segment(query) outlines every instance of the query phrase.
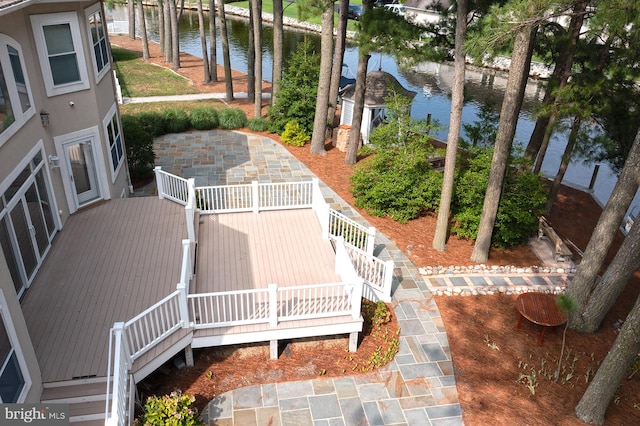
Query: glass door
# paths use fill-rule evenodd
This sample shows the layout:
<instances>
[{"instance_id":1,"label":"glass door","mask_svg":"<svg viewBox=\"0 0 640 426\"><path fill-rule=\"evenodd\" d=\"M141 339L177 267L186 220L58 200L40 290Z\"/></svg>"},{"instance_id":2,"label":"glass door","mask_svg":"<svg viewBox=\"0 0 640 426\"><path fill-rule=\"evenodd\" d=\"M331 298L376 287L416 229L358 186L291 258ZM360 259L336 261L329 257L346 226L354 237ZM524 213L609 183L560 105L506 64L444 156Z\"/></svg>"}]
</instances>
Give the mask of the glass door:
<instances>
[{"instance_id":1,"label":"glass door","mask_svg":"<svg viewBox=\"0 0 640 426\"><path fill-rule=\"evenodd\" d=\"M65 154L71 182L73 186L78 206L80 206L99 197L95 166L92 149L90 140L81 142L76 142L65 145Z\"/></svg>"}]
</instances>

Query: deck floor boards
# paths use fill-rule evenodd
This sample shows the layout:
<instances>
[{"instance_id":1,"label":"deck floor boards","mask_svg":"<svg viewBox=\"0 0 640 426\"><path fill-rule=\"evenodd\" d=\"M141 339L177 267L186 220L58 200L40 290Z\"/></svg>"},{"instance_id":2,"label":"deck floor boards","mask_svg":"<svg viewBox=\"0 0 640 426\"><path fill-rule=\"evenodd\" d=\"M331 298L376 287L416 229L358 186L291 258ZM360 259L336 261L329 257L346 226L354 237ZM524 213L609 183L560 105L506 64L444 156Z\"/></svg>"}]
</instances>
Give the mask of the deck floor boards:
<instances>
[{"instance_id":1,"label":"deck floor boards","mask_svg":"<svg viewBox=\"0 0 640 426\"><path fill-rule=\"evenodd\" d=\"M107 371L109 330L115 322L128 320L174 291L178 282L182 257L182 239L187 238L184 207L167 200L147 198L115 199L72 215L55 239L49 254L22 302L22 307L45 383L69 380L80 377L105 376ZM196 277L192 292L232 291L266 287L270 283L287 286L340 282L334 270L335 255L329 242L321 238L320 225L312 209L201 216ZM147 358L162 349L158 348L148 353Z\"/></svg>"}]
</instances>

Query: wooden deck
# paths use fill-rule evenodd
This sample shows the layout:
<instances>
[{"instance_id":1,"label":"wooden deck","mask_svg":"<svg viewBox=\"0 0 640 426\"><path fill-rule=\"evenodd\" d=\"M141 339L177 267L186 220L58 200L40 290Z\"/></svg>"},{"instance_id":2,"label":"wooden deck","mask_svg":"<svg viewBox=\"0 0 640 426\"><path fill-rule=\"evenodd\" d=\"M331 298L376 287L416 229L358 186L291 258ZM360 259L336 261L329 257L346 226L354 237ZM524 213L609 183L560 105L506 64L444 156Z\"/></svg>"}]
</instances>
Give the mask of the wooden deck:
<instances>
[{"instance_id":1,"label":"wooden deck","mask_svg":"<svg viewBox=\"0 0 640 426\"><path fill-rule=\"evenodd\" d=\"M245 213L210 215L202 215L199 236L196 292L200 293L267 288L268 284L287 286L341 282L340 277L335 274L335 254L328 240L321 239L321 227L312 209L298 209L298 210L264 211L257 214L249 212Z\"/></svg>"},{"instance_id":2,"label":"wooden deck","mask_svg":"<svg viewBox=\"0 0 640 426\"><path fill-rule=\"evenodd\" d=\"M44 382L64 381L82 377L103 377L107 374L109 330L115 322L128 320L175 290L179 277L182 248L181 241L187 237L184 208L172 202L151 197L116 199L72 215L54 241L50 253L22 302L22 307L42 372ZM199 236L196 284L190 292L222 291L266 287L270 282L285 286L335 282L341 281L334 271L335 256L328 241L321 238L319 223L311 209L298 210L202 216Z\"/></svg>"}]
</instances>

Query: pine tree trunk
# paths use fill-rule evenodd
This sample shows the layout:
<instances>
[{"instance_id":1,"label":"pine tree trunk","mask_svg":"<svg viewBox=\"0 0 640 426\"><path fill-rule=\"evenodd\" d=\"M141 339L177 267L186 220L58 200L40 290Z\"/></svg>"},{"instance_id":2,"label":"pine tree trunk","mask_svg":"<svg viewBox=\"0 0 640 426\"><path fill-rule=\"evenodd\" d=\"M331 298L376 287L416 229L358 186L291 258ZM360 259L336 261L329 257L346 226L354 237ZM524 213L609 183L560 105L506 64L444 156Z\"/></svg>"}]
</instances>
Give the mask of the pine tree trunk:
<instances>
[{"instance_id":1,"label":"pine tree trunk","mask_svg":"<svg viewBox=\"0 0 640 426\"><path fill-rule=\"evenodd\" d=\"M357 153L360 142L362 121L363 117L364 102L366 85L366 75L370 54L360 52L358 62L356 77L352 122L345 159L345 163L352 165L357 163Z\"/></svg>"},{"instance_id":2,"label":"pine tree trunk","mask_svg":"<svg viewBox=\"0 0 640 426\"><path fill-rule=\"evenodd\" d=\"M140 21L140 32L142 44L143 54L143 59L147 61L150 57L146 26L146 21L143 8L142 0L137 0L137 6L138 14Z\"/></svg>"},{"instance_id":3,"label":"pine tree trunk","mask_svg":"<svg viewBox=\"0 0 640 426\"><path fill-rule=\"evenodd\" d=\"M550 116L546 118L546 128L543 129L544 133L537 152L533 169L533 173L539 174L548 148L550 139L554 129L557 119L557 115L554 110ZM534 127L534 132L536 130Z\"/></svg>"},{"instance_id":4,"label":"pine tree trunk","mask_svg":"<svg viewBox=\"0 0 640 426\"><path fill-rule=\"evenodd\" d=\"M521 108L530 67L534 37L537 27L522 27L515 35L513 50L509 74L500 116L490 173L481 216L477 237L471 257L472 262L487 262L492 235L501 194L504 177L516 128L518 116Z\"/></svg>"},{"instance_id":5,"label":"pine tree trunk","mask_svg":"<svg viewBox=\"0 0 640 426\"><path fill-rule=\"evenodd\" d=\"M584 331L591 333L595 333L600 326L606 315L622 293L632 276L640 267L640 221L636 221L630 231L604 275L602 280L598 283L591 296L582 318Z\"/></svg>"},{"instance_id":6,"label":"pine tree trunk","mask_svg":"<svg viewBox=\"0 0 640 426\"><path fill-rule=\"evenodd\" d=\"M445 161L444 175L436 227L433 240L433 248L441 251L445 250L449 223L450 204L452 200L458 145L464 100L465 62L464 42L466 37L466 27L467 7L466 0L457 0L457 15L455 40L454 77L451 96L452 100L450 115L450 122Z\"/></svg>"},{"instance_id":7,"label":"pine tree trunk","mask_svg":"<svg viewBox=\"0 0 640 426\"><path fill-rule=\"evenodd\" d=\"M232 73L230 61L230 55L229 42L224 5L224 0L218 0L218 11L220 19L220 33L223 53L223 57L226 92L226 100L230 101L234 100L233 89Z\"/></svg>"},{"instance_id":8,"label":"pine tree trunk","mask_svg":"<svg viewBox=\"0 0 640 426\"><path fill-rule=\"evenodd\" d=\"M280 83L282 79L283 57L284 34L283 21L283 4L282 0L273 0L273 49L272 78L271 101L271 105L275 105L277 98L278 91L280 87Z\"/></svg>"},{"instance_id":9,"label":"pine tree trunk","mask_svg":"<svg viewBox=\"0 0 640 426\"><path fill-rule=\"evenodd\" d=\"M164 51L165 62L172 62L172 42L173 44L171 25L171 12L169 4L172 0L163 0L163 8L165 36L164 37L165 40Z\"/></svg>"},{"instance_id":10,"label":"pine tree trunk","mask_svg":"<svg viewBox=\"0 0 640 426\"><path fill-rule=\"evenodd\" d=\"M211 81L216 82L218 81L217 64L217 49L216 26L215 17L216 11L215 0L209 0L209 9L208 13L209 23L209 47L210 55L209 70Z\"/></svg>"},{"instance_id":11,"label":"pine tree trunk","mask_svg":"<svg viewBox=\"0 0 640 426\"><path fill-rule=\"evenodd\" d=\"M573 280L567 291L569 295L577 302L577 307L571 316L569 322L570 328L580 332L587 329L582 317L586 310L589 298L597 283L598 275L624 216L631 203L640 183L640 136L640 129L636 136L624 166L612 193L598 221L583 255Z\"/></svg>"},{"instance_id":12,"label":"pine tree trunk","mask_svg":"<svg viewBox=\"0 0 640 426\"><path fill-rule=\"evenodd\" d=\"M162 55L164 53L165 45L165 33L164 10L164 0L158 0L158 22L159 44L159 49Z\"/></svg>"},{"instance_id":13,"label":"pine tree trunk","mask_svg":"<svg viewBox=\"0 0 640 426\"><path fill-rule=\"evenodd\" d=\"M329 93L329 104L328 119L332 124L336 113L342 72L342 67L346 45L347 15L349 3L348 0L341 0L339 5L338 20L338 25L335 45L334 49L333 64ZM329 136L333 138L333 124Z\"/></svg>"},{"instance_id":14,"label":"pine tree trunk","mask_svg":"<svg viewBox=\"0 0 640 426\"><path fill-rule=\"evenodd\" d=\"M204 21L204 16L202 4L202 0L197 0L197 8L198 18L199 32L201 44L203 63L203 75L205 83L209 83L211 80L209 65L209 62L206 35Z\"/></svg>"},{"instance_id":15,"label":"pine tree trunk","mask_svg":"<svg viewBox=\"0 0 640 426\"><path fill-rule=\"evenodd\" d=\"M136 17L135 8L135 4L134 0L128 0L127 4L128 10L128 35L131 40L135 40L135 33L136 23L135 21Z\"/></svg>"},{"instance_id":16,"label":"pine tree trunk","mask_svg":"<svg viewBox=\"0 0 640 426\"><path fill-rule=\"evenodd\" d=\"M262 116L262 86L263 82L262 61L262 0L252 0L251 5L253 12L254 40L255 62L255 82L254 118L258 118Z\"/></svg>"},{"instance_id":17,"label":"pine tree trunk","mask_svg":"<svg viewBox=\"0 0 640 426\"><path fill-rule=\"evenodd\" d=\"M573 64L581 29L584 19L586 8L589 3L589 0L582 0L581 2L574 5L573 13L567 31L570 36L568 42L561 51L552 75L548 83L542 103L542 106L551 105L559 101L554 94L556 88L560 88L565 86L571 74L571 69ZM542 164L546 150L539 152L544 143L545 136L547 133L551 134L551 129L555 124L555 116L552 120L548 115L538 116L536 123L525 152L525 157L535 160L536 163ZM547 145L549 137L547 137Z\"/></svg>"},{"instance_id":18,"label":"pine tree trunk","mask_svg":"<svg viewBox=\"0 0 640 426\"><path fill-rule=\"evenodd\" d=\"M172 37L172 70L177 71L180 67L179 37L179 32L178 19L176 7L175 0L168 0L170 9L170 17Z\"/></svg>"},{"instance_id":19,"label":"pine tree trunk","mask_svg":"<svg viewBox=\"0 0 640 426\"><path fill-rule=\"evenodd\" d=\"M626 372L640 351L640 297L636 302L632 310L627 317L617 339L580 400L575 409L576 416L583 422L594 424L604 424L606 410L615 394Z\"/></svg>"},{"instance_id":20,"label":"pine tree trunk","mask_svg":"<svg viewBox=\"0 0 640 426\"><path fill-rule=\"evenodd\" d=\"M253 17L254 12L252 5L253 0L251 0L249 10L248 40L247 47L247 100L250 104L255 102L255 33Z\"/></svg>"},{"instance_id":21,"label":"pine tree trunk","mask_svg":"<svg viewBox=\"0 0 640 426\"><path fill-rule=\"evenodd\" d=\"M557 173L551 186L549 193L546 207L546 211L550 212L560 187L562 181L567 169L572 156L572 153L576 143L582 121L581 117L575 117L572 123L571 130L566 147L562 156L560 165Z\"/></svg>"},{"instance_id":22,"label":"pine tree trunk","mask_svg":"<svg viewBox=\"0 0 640 426\"><path fill-rule=\"evenodd\" d=\"M322 155L326 154L325 147L325 135L327 126L327 122L329 103L329 94L331 78L333 51L333 4L329 1L329 6L322 14L321 51L320 69L318 89L316 104L313 130L310 149L312 153Z\"/></svg>"}]
</instances>

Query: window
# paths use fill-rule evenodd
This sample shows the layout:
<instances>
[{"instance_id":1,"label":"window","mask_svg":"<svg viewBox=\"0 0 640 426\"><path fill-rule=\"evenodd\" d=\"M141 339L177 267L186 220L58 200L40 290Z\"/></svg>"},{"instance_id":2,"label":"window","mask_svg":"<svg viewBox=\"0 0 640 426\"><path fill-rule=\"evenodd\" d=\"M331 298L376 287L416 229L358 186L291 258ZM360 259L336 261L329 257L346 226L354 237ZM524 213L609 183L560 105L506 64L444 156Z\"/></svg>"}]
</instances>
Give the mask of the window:
<instances>
[{"instance_id":1,"label":"window","mask_svg":"<svg viewBox=\"0 0 640 426\"><path fill-rule=\"evenodd\" d=\"M6 316L6 301L3 294L0 291L0 403L13 403L22 402L27 391L31 384L22 355L17 346L17 338L10 317Z\"/></svg>"},{"instance_id":2,"label":"window","mask_svg":"<svg viewBox=\"0 0 640 426\"><path fill-rule=\"evenodd\" d=\"M87 21L93 47L93 54L95 69L98 82L109 68L110 63L109 59L109 55L106 37L105 22L103 18L103 13L99 3L87 9Z\"/></svg>"},{"instance_id":3,"label":"window","mask_svg":"<svg viewBox=\"0 0 640 426\"><path fill-rule=\"evenodd\" d=\"M22 59L22 54L19 44L14 40L6 35L0 34L0 146L13 134L36 112L32 106L31 97L28 81L25 74Z\"/></svg>"},{"instance_id":4,"label":"window","mask_svg":"<svg viewBox=\"0 0 640 426\"><path fill-rule=\"evenodd\" d=\"M31 17L38 54L48 97L90 88L88 80L77 16L74 12L42 15L35 15Z\"/></svg>"},{"instance_id":5,"label":"window","mask_svg":"<svg viewBox=\"0 0 640 426\"><path fill-rule=\"evenodd\" d=\"M120 166L123 161L124 153L124 148L122 138L122 133L119 122L116 105L113 105L105 120L105 131L106 131L109 143L109 149L112 168L112 177L115 181L115 177Z\"/></svg>"}]
</instances>

